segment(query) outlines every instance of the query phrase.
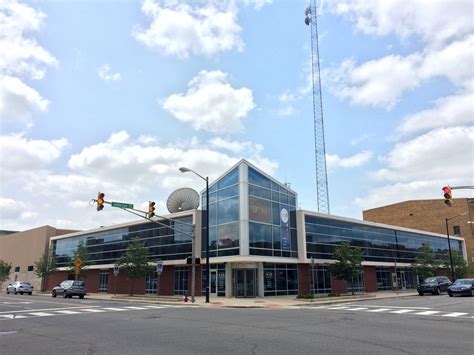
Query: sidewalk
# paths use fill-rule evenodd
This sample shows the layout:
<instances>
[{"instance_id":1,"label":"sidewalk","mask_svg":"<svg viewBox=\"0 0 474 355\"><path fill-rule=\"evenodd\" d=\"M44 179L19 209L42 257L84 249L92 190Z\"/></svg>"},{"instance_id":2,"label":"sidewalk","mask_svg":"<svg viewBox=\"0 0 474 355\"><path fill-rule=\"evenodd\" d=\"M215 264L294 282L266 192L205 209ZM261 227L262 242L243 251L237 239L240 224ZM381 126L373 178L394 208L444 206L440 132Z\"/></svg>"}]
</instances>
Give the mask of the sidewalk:
<instances>
[{"instance_id":1,"label":"sidewalk","mask_svg":"<svg viewBox=\"0 0 474 355\"><path fill-rule=\"evenodd\" d=\"M134 296L124 295L117 295L101 293L91 293L86 295L86 299L110 301L137 302L149 303L183 305L217 308L225 307L228 308L284 308L294 306L311 306L324 305L382 299L393 298L418 295L414 289L407 291L383 291L352 296L347 295L336 297L317 297L313 299L297 299L295 295L287 296L273 296L262 298L241 298L211 297L209 303L205 303L205 296L196 297L196 302L192 304L189 296L189 302L184 302L184 296L152 296L138 295ZM36 292L33 294L44 294L49 295L49 293Z\"/></svg>"}]
</instances>

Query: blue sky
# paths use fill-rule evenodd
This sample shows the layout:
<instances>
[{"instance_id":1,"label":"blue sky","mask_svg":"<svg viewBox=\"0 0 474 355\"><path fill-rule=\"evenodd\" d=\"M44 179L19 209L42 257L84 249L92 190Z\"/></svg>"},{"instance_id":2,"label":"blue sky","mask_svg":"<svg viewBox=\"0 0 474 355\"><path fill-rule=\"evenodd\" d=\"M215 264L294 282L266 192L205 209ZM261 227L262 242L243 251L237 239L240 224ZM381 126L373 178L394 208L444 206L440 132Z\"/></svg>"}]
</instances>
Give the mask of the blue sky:
<instances>
[{"instance_id":1,"label":"blue sky","mask_svg":"<svg viewBox=\"0 0 474 355\"><path fill-rule=\"evenodd\" d=\"M133 203L144 210L148 200L156 200L158 213L166 213L166 198L177 188L188 186L201 191L204 183L191 174L181 174L177 169L184 165L214 179L243 157L298 192L299 208L317 211L312 100L310 85L310 30L304 23L304 9L308 1L291 0L115 1L0 1L0 93L1 151L0 228L18 230L48 224L58 227L80 229L127 221L136 217L108 207L98 214L88 203L100 191L106 192L106 199ZM365 209L406 200L441 198L441 186L474 185L473 119L474 8L471 1L395 1L342 0L319 3L320 52L330 208L332 214L360 219ZM458 190L454 197L473 197L466 191Z\"/></svg>"}]
</instances>

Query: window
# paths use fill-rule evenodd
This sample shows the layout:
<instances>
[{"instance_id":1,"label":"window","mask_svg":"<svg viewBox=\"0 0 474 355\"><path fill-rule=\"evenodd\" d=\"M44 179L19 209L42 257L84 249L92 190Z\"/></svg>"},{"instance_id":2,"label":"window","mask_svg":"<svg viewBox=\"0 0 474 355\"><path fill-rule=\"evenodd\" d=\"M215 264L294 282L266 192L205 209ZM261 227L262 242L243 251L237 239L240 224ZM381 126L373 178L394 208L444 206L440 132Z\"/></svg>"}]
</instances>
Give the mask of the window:
<instances>
[{"instance_id":1,"label":"window","mask_svg":"<svg viewBox=\"0 0 474 355\"><path fill-rule=\"evenodd\" d=\"M264 263L264 296L277 295L289 295L298 293L298 275L297 264L272 264Z\"/></svg>"},{"instance_id":2,"label":"window","mask_svg":"<svg viewBox=\"0 0 474 355\"><path fill-rule=\"evenodd\" d=\"M15 268L15 272L20 272L20 266L16 266Z\"/></svg>"},{"instance_id":3,"label":"window","mask_svg":"<svg viewBox=\"0 0 474 355\"><path fill-rule=\"evenodd\" d=\"M385 290L391 290L392 288L392 281L391 277L392 273L389 267L377 267L376 269L377 289L378 291Z\"/></svg>"},{"instance_id":4,"label":"window","mask_svg":"<svg viewBox=\"0 0 474 355\"><path fill-rule=\"evenodd\" d=\"M461 235L461 233L460 226L453 226L453 234L456 235Z\"/></svg>"},{"instance_id":5,"label":"window","mask_svg":"<svg viewBox=\"0 0 474 355\"><path fill-rule=\"evenodd\" d=\"M100 270L99 279L99 285L98 292L107 292L108 290L108 269L103 269L105 270Z\"/></svg>"},{"instance_id":6,"label":"window","mask_svg":"<svg viewBox=\"0 0 474 355\"><path fill-rule=\"evenodd\" d=\"M34 269L33 265L29 265L31 266L28 266L28 271L33 271L33 267Z\"/></svg>"},{"instance_id":7,"label":"window","mask_svg":"<svg viewBox=\"0 0 474 355\"><path fill-rule=\"evenodd\" d=\"M189 270L188 266L179 266L175 268L174 276L175 282L175 287L174 291L175 295L184 295L184 291L188 291L188 276Z\"/></svg>"},{"instance_id":8,"label":"window","mask_svg":"<svg viewBox=\"0 0 474 355\"><path fill-rule=\"evenodd\" d=\"M318 294L329 293L331 292L331 280L329 271L328 266L320 265L313 265L312 270L310 265L311 289L312 293Z\"/></svg>"}]
</instances>

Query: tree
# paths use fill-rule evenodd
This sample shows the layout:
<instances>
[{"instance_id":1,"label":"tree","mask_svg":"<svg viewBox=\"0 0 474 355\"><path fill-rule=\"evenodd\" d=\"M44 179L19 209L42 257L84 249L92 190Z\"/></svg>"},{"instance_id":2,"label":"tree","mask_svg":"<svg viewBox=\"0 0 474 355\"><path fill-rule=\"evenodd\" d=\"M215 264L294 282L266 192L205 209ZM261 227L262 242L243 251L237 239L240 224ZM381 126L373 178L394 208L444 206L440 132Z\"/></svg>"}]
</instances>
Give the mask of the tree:
<instances>
[{"instance_id":1,"label":"tree","mask_svg":"<svg viewBox=\"0 0 474 355\"><path fill-rule=\"evenodd\" d=\"M3 282L4 282L9 279L9 277L11 270L11 263L8 263L2 260L0 260L0 291L3 287Z\"/></svg>"},{"instance_id":2,"label":"tree","mask_svg":"<svg viewBox=\"0 0 474 355\"><path fill-rule=\"evenodd\" d=\"M77 248L69 262L69 272L76 275L76 281L82 277L86 277L87 271L87 267L89 264L89 252L83 241L79 241ZM80 263L78 267L75 263L76 260L80 260ZM76 268L79 271L76 273Z\"/></svg>"},{"instance_id":3,"label":"tree","mask_svg":"<svg viewBox=\"0 0 474 355\"><path fill-rule=\"evenodd\" d=\"M140 277L143 277L149 274L153 271L153 267L149 265L149 250L144 243L140 242L139 238L134 238L130 243L127 249L122 256L118 259L116 263L120 268L124 270L129 280L131 280L131 286L130 295L133 296L134 286L134 280Z\"/></svg>"},{"instance_id":4,"label":"tree","mask_svg":"<svg viewBox=\"0 0 474 355\"><path fill-rule=\"evenodd\" d=\"M335 276L339 280L352 280L352 295L354 295L354 284L353 280L359 273L362 267L363 254L363 250L359 247L352 247L348 242L343 242L340 246L336 248L333 254L333 258L336 259L336 263L330 265L329 269L331 274Z\"/></svg>"},{"instance_id":5,"label":"tree","mask_svg":"<svg viewBox=\"0 0 474 355\"><path fill-rule=\"evenodd\" d=\"M428 243L423 243L422 247L418 256L416 257L414 262L411 267L414 272L418 275L420 279L424 280L426 277L434 276L437 268L437 264L441 264L439 262L437 263L433 252Z\"/></svg>"},{"instance_id":6,"label":"tree","mask_svg":"<svg viewBox=\"0 0 474 355\"><path fill-rule=\"evenodd\" d=\"M46 288L46 278L50 275L57 271L56 262L53 256L52 248L48 249L50 250L45 251L39 260L34 263L35 267L35 271L34 272L37 276L41 278L41 291L45 292Z\"/></svg>"},{"instance_id":7,"label":"tree","mask_svg":"<svg viewBox=\"0 0 474 355\"><path fill-rule=\"evenodd\" d=\"M464 258L463 258L462 254L456 251L452 251L452 259L454 270L454 274L456 278L457 279L462 278L467 274L469 270L468 265ZM449 257L449 253L444 259L443 262L443 266L447 269L451 271L451 265Z\"/></svg>"}]
</instances>

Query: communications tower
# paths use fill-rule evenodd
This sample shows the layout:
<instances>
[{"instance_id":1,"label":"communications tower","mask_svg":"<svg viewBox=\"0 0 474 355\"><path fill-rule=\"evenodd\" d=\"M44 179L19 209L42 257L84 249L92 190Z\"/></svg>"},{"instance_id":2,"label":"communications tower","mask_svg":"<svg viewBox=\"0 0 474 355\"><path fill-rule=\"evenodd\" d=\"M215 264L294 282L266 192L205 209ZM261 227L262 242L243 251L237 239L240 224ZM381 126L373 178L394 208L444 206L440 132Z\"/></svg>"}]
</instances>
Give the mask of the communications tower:
<instances>
[{"instance_id":1,"label":"communications tower","mask_svg":"<svg viewBox=\"0 0 474 355\"><path fill-rule=\"evenodd\" d=\"M325 149L324 129L320 73L318 34L317 13L316 0L310 0L310 5L305 10L305 24L311 27L311 53L312 75L313 108L314 126L315 150L317 199L318 205L318 212L330 214L329 203L327 173Z\"/></svg>"}]
</instances>

